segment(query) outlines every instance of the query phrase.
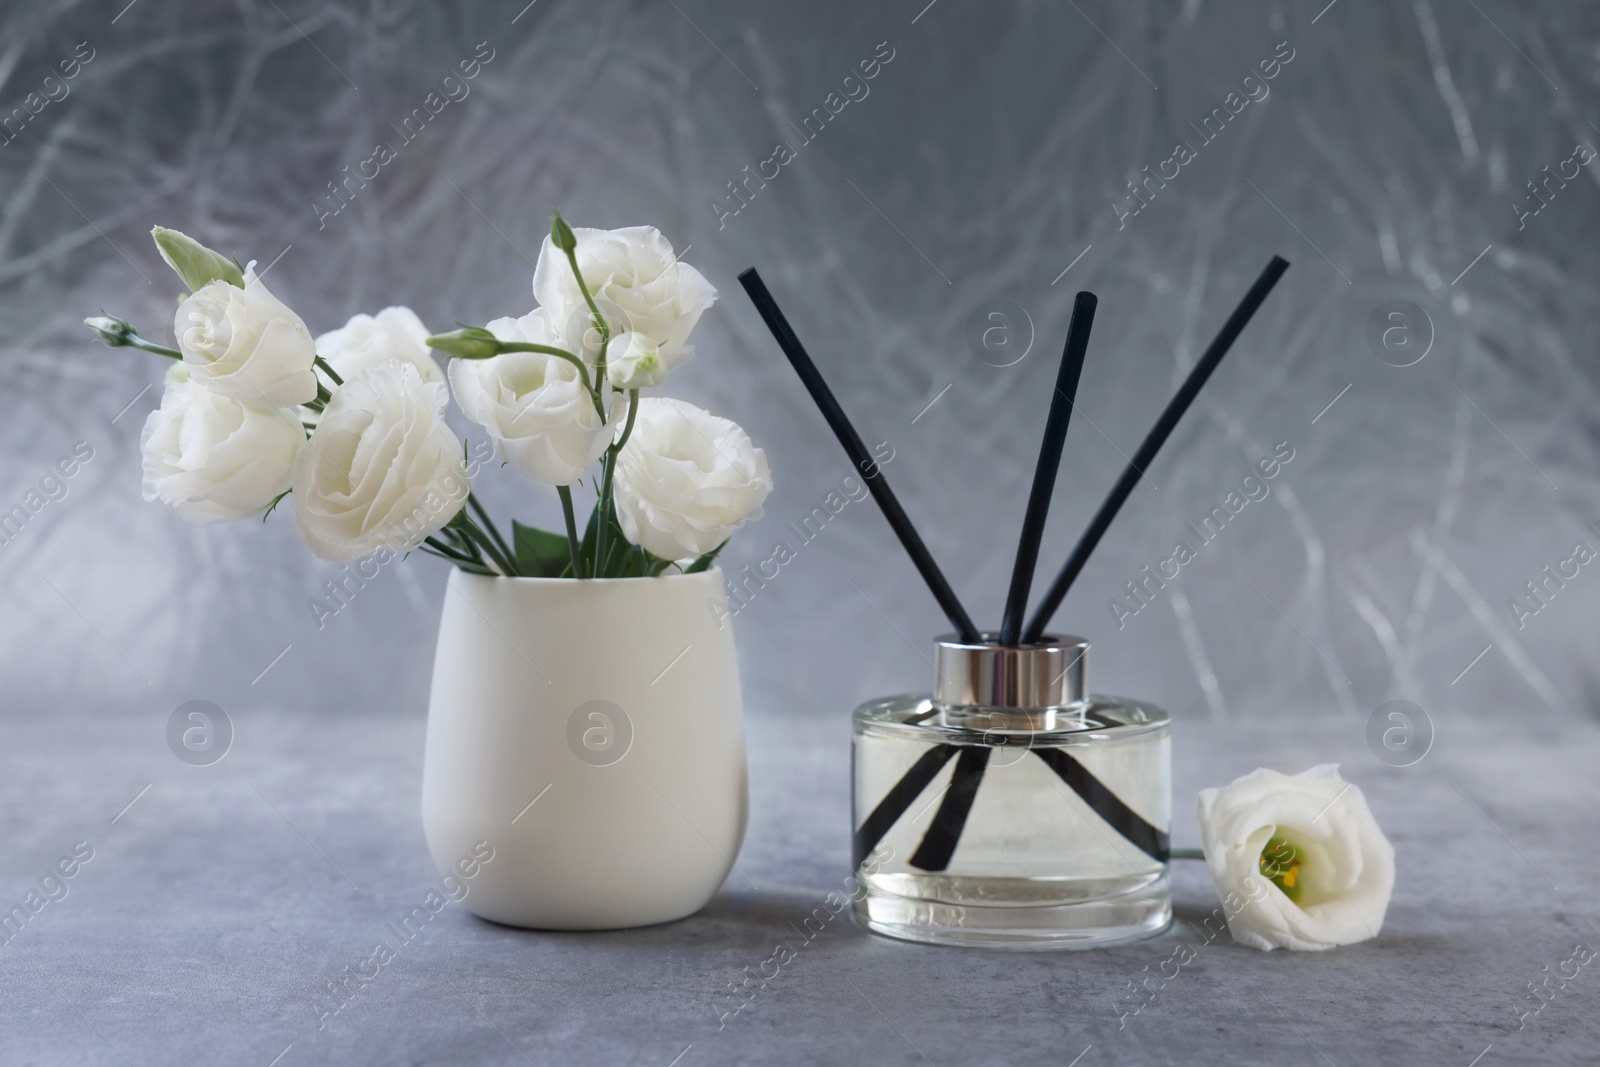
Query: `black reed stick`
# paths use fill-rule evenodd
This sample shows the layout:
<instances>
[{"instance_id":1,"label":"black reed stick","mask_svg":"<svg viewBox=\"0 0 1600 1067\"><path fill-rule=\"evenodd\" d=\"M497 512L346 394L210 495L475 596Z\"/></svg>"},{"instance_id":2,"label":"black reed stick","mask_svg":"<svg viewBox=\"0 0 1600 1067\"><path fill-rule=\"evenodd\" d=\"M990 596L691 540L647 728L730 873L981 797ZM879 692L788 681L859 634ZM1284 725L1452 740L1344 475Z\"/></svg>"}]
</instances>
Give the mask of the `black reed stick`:
<instances>
[{"instance_id":1,"label":"black reed stick","mask_svg":"<svg viewBox=\"0 0 1600 1067\"><path fill-rule=\"evenodd\" d=\"M1039 642L1052 614L1138 480L1208 378L1289 264L1275 256L1197 363L1126 468L1048 592L1021 640L1025 645ZM1067 754L1047 756L1039 753L1088 806L1137 846L1161 860L1167 842L1140 819L1129 820L1128 812L1114 794ZM949 862L971 807L970 798L961 803L941 804L912 863L929 870L942 870ZM975 790L982 770L958 760L948 788L949 794L968 798ZM1078 324L1075 308L1073 328ZM928 862L917 865L917 857Z\"/></svg>"},{"instance_id":2,"label":"black reed stick","mask_svg":"<svg viewBox=\"0 0 1600 1067\"><path fill-rule=\"evenodd\" d=\"M948 787L934 818L920 845L908 861L909 865L928 871L942 871L947 869L970 812L993 750L986 745L962 746Z\"/></svg>"},{"instance_id":3,"label":"black reed stick","mask_svg":"<svg viewBox=\"0 0 1600 1067\"><path fill-rule=\"evenodd\" d=\"M1171 856L1168 833L1148 823L1067 752L1053 749L1033 750L1091 810L1131 843L1162 863ZM947 869L988 762L967 756L965 769L959 758L939 810L909 862L922 870L936 871ZM946 744L935 746L921 756L872 811L853 837L853 869L857 869L943 768L959 751L963 756L974 750ZM960 827L940 827L940 814L949 806L961 809Z\"/></svg>"},{"instance_id":4,"label":"black reed stick","mask_svg":"<svg viewBox=\"0 0 1600 1067\"><path fill-rule=\"evenodd\" d=\"M880 469L795 334L754 268L748 268L737 277L852 461L860 472L869 490L943 610L963 641L975 643L981 639L978 631L890 488Z\"/></svg>"},{"instance_id":5,"label":"black reed stick","mask_svg":"<svg viewBox=\"0 0 1600 1067\"><path fill-rule=\"evenodd\" d=\"M1015 647L1019 639L1035 567L1097 305L1097 298L1089 292L1079 292L1076 296L1022 528L999 638L1000 646ZM964 749L953 771L947 792L910 864L923 870L938 871L946 869L962 834L986 766L988 749Z\"/></svg>"},{"instance_id":6,"label":"black reed stick","mask_svg":"<svg viewBox=\"0 0 1600 1067\"><path fill-rule=\"evenodd\" d=\"M1034 753L1042 760L1095 812L1127 840L1159 862L1167 862L1171 854L1169 833L1154 826L1127 805L1068 752L1061 749L1033 749Z\"/></svg>"},{"instance_id":7,"label":"black reed stick","mask_svg":"<svg viewBox=\"0 0 1600 1067\"><path fill-rule=\"evenodd\" d=\"M1097 305L1097 298L1090 292L1079 292L1076 297L1043 436L1015 560L1000 633L1000 645L1015 648L1021 633L1029 594L1066 436Z\"/></svg>"},{"instance_id":8,"label":"black reed stick","mask_svg":"<svg viewBox=\"0 0 1600 1067\"><path fill-rule=\"evenodd\" d=\"M1210 376L1289 265L1283 258L1274 256L1225 323L1160 416L1100 508L1052 584L1023 634L1023 643L1035 643L1041 638L1055 611L1144 472Z\"/></svg>"},{"instance_id":9,"label":"black reed stick","mask_svg":"<svg viewBox=\"0 0 1600 1067\"><path fill-rule=\"evenodd\" d=\"M889 791L855 831L853 841L853 870L859 869L866 857L875 850L882 839L893 827L951 758L957 755L958 746L943 744L933 747L923 754Z\"/></svg>"}]
</instances>

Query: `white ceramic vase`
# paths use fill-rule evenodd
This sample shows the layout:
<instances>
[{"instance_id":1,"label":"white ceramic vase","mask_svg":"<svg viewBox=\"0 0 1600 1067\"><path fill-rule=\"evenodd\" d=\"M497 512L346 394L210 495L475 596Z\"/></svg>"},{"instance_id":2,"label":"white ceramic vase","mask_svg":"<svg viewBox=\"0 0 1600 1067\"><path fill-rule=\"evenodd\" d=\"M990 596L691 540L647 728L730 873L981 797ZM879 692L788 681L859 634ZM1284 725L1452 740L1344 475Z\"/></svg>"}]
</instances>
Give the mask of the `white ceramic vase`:
<instances>
[{"instance_id":1,"label":"white ceramic vase","mask_svg":"<svg viewBox=\"0 0 1600 1067\"><path fill-rule=\"evenodd\" d=\"M568 930L620 928L664 922L693 914L710 900L731 869L747 823L747 775L737 663L721 571L644 578L589 580L485 577L454 570L449 579L438 640L428 717L422 803L426 840L436 867L464 882L466 907L483 918L520 927ZM491 861L458 868L486 840L494 850Z\"/></svg>"}]
</instances>

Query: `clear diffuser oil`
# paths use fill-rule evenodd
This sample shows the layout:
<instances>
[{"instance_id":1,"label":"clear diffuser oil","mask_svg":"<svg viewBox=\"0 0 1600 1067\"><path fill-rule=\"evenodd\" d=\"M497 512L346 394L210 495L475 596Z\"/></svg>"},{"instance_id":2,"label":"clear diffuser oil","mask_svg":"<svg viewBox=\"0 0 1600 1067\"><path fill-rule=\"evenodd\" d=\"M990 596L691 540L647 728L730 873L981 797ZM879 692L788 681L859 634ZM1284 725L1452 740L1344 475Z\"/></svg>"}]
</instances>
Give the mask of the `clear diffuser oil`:
<instances>
[{"instance_id":1,"label":"clear diffuser oil","mask_svg":"<svg viewBox=\"0 0 1600 1067\"><path fill-rule=\"evenodd\" d=\"M855 860L866 894L855 903L856 916L875 932L916 941L1006 947L1090 947L1155 936L1172 921L1167 867L1170 818L1170 720L1161 708L1134 701L1086 695L1088 643L1076 638L1051 638L1018 649L949 638L937 642L935 694L889 698L865 704L855 711L853 747Z\"/></svg>"}]
</instances>

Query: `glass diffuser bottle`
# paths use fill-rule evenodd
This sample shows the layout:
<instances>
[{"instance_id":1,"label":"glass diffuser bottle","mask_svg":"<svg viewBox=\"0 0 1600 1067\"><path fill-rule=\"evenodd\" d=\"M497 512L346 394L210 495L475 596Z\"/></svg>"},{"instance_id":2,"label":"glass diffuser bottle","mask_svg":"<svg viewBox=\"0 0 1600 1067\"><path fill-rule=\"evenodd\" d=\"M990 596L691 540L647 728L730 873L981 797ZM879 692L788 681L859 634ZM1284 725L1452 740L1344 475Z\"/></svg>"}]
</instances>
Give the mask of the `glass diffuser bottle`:
<instances>
[{"instance_id":1,"label":"glass diffuser bottle","mask_svg":"<svg viewBox=\"0 0 1600 1067\"><path fill-rule=\"evenodd\" d=\"M932 695L893 697L863 705L855 711L853 730L854 867L866 893L855 902L856 915L874 932L914 941L1004 947L1089 947L1151 937L1169 926L1170 726L1166 712L1146 703L1089 695L1086 640L1045 634L1049 621L1124 503L1194 399L1289 265L1275 255L1199 358L1147 434L1024 626L1023 618L1097 304L1093 293L1077 293L1050 406L999 634L980 633L896 498L879 467L754 268L741 272L739 280L857 470L956 633L936 641L936 683Z\"/></svg>"},{"instance_id":2,"label":"glass diffuser bottle","mask_svg":"<svg viewBox=\"0 0 1600 1067\"><path fill-rule=\"evenodd\" d=\"M951 634L936 641L934 693L886 698L864 704L854 714L853 757L854 863L865 892L855 903L856 916L878 934L916 941L999 947L1091 947L1155 936L1169 926L1170 724L1167 712L1150 704L1088 694L1088 641L1073 636L1049 637L1023 647L1002 647L986 633L981 643L966 643Z\"/></svg>"}]
</instances>

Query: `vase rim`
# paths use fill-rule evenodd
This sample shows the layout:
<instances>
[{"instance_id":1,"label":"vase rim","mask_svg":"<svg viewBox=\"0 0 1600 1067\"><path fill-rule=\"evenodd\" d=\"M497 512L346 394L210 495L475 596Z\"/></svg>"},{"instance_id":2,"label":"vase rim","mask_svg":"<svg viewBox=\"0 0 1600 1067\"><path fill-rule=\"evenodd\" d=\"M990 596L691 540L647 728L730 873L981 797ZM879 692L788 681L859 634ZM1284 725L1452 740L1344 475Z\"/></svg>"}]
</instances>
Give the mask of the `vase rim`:
<instances>
[{"instance_id":1,"label":"vase rim","mask_svg":"<svg viewBox=\"0 0 1600 1067\"><path fill-rule=\"evenodd\" d=\"M550 584L601 584L605 585L642 582L671 581L700 578L709 575L722 575L720 568L714 564L705 570L691 574L682 572L666 573L650 577L644 576L634 576L610 578L588 578L488 575L473 574L453 565L451 571L464 577L507 581L515 583Z\"/></svg>"}]
</instances>

